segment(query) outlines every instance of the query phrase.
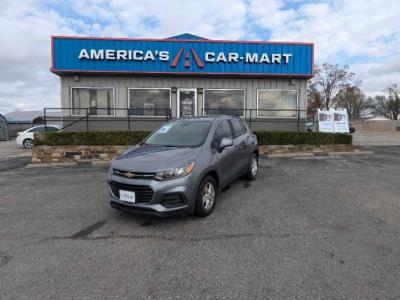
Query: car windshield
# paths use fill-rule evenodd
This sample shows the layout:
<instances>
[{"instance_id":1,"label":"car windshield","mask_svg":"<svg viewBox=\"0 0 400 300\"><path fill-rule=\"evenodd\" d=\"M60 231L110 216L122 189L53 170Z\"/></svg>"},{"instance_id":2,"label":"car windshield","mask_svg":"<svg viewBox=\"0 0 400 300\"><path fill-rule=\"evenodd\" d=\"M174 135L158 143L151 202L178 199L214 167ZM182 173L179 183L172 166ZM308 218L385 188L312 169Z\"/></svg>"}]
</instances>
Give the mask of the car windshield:
<instances>
[{"instance_id":1,"label":"car windshield","mask_svg":"<svg viewBox=\"0 0 400 300\"><path fill-rule=\"evenodd\" d=\"M145 142L145 144L150 145L168 146L175 147L197 147L202 145L205 141L207 137L211 124L211 122L207 121L195 121L183 120L168 123L164 125L151 135Z\"/></svg>"}]
</instances>

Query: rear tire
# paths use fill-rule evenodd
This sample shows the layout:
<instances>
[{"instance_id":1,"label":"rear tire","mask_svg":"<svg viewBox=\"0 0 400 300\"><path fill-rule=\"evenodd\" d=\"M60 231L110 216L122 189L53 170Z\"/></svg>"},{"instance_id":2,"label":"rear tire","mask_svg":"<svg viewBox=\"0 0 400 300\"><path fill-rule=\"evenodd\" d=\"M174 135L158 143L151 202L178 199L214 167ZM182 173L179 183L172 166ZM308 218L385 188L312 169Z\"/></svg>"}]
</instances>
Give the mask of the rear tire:
<instances>
[{"instance_id":1,"label":"rear tire","mask_svg":"<svg viewBox=\"0 0 400 300\"><path fill-rule=\"evenodd\" d=\"M23 141L23 145L25 149L31 149L33 145L33 140L29 138L28 138Z\"/></svg>"},{"instance_id":2,"label":"rear tire","mask_svg":"<svg viewBox=\"0 0 400 300\"><path fill-rule=\"evenodd\" d=\"M258 171L258 155L255 153L253 153L248 168L247 175L247 179L251 181L256 179Z\"/></svg>"},{"instance_id":3,"label":"rear tire","mask_svg":"<svg viewBox=\"0 0 400 300\"><path fill-rule=\"evenodd\" d=\"M215 207L216 202L217 198L217 185L215 179L211 176L206 176L201 182L197 193L196 204L195 215L201 217L205 217L211 214Z\"/></svg>"}]
</instances>

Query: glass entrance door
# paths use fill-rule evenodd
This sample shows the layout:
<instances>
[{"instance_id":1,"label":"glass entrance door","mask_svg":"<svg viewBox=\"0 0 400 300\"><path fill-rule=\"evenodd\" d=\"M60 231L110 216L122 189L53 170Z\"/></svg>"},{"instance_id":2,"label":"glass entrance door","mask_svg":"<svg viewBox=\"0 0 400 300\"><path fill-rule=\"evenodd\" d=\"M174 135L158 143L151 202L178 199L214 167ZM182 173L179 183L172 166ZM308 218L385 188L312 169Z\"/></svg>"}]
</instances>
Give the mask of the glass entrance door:
<instances>
[{"instance_id":1,"label":"glass entrance door","mask_svg":"<svg viewBox=\"0 0 400 300\"><path fill-rule=\"evenodd\" d=\"M182 117L187 117L196 116L197 114L197 90L195 89L183 88L182 89L178 89L177 106L177 115L179 118Z\"/></svg>"}]
</instances>

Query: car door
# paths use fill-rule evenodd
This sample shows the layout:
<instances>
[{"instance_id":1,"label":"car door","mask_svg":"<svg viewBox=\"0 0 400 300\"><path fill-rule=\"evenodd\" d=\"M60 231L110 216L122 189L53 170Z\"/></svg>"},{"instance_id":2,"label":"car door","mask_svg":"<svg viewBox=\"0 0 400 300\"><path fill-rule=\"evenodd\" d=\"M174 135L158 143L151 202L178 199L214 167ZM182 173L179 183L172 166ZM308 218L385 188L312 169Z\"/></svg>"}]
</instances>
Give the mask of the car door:
<instances>
[{"instance_id":1,"label":"car door","mask_svg":"<svg viewBox=\"0 0 400 300\"><path fill-rule=\"evenodd\" d=\"M222 151L218 151L219 146L222 138L233 138L231 127L228 120L221 120L218 124L214 133L211 145L211 150L214 157L214 164L218 174L220 177L220 181L222 188L228 184L235 179L236 174L235 165L233 162L235 160L236 154L235 148L232 146L225 147Z\"/></svg>"},{"instance_id":2,"label":"car door","mask_svg":"<svg viewBox=\"0 0 400 300\"><path fill-rule=\"evenodd\" d=\"M235 171L238 177L240 175L247 169L249 161L247 136L246 134L247 130L240 119L234 118L229 120L231 125L234 139L233 140L234 144L235 158Z\"/></svg>"}]
</instances>

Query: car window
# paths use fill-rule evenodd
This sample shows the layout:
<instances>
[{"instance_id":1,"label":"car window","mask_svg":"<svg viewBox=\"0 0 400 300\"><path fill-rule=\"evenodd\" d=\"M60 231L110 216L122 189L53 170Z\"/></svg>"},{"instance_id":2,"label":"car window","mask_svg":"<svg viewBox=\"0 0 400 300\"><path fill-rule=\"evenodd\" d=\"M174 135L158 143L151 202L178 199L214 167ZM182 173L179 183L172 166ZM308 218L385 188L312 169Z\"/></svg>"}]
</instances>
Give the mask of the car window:
<instances>
[{"instance_id":1,"label":"car window","mask_svg":"<svg viewBox=\"0 0 400 300\"><path fill-rule=\"evenodd\" d=\"M59 130L57 127L47 126L46 129L47 132L54 132Z\"/></svg>"},{"instance_id":2,"label":"car window","mask_svg":"<svg viewBox=\"0 0 400 300\"><path fill-rule=\"evenodd\" d=\"M246 132L246 129L241 120L237 119L231 119L230 122L231 123L234 135L235 138L242 135Z\"/></svg>"},{"instance_id":3,"label":"car window","mask_svg":"<svg viewBox=\"0 0 400 300\"><path fill-rule=\"evenodd\" d=\"M214 136L212 142L212 148L217 149L219 146L222 139L223 138L231 138L233 137L232 134L231 126L229 124L227 120L222 120L218 125L215 131Z\"/></svg>"},{"instance_id":4,"label":"car window","mask_svg":"<svg viewBox=\"0 0 400 300\"><path fill-rule=\"evenodd\" d=\"M248 131L247 127L248 128L246 125L245 121L241 119L240 118L240 123L241 123L244 129L244 132L247 132Z\"/></svg>"},{"instance_id":5,"label":"car window","mask_svg":"<svg viewBox=\"0 0 400 300\"><path fill-rule=\"evenodd\" d=\"M209 130L211 126L211 122L207 121L201 121L179 120L180 121L169 122L161 127L150 136L144 143L151 145L166 146L189 147L198 147L202 145L205 141L208 135Z\"/></svg>"},{"instance_id":6,"label":"car window","mask_svg":"<svg viewBox=\"0 0 400 300\"><path fill-rule=\"evenodd\" d=\"M39 132L44 131L44 127L36 127L31 129L27 132Z\"/></svg>"}]
</instances>

